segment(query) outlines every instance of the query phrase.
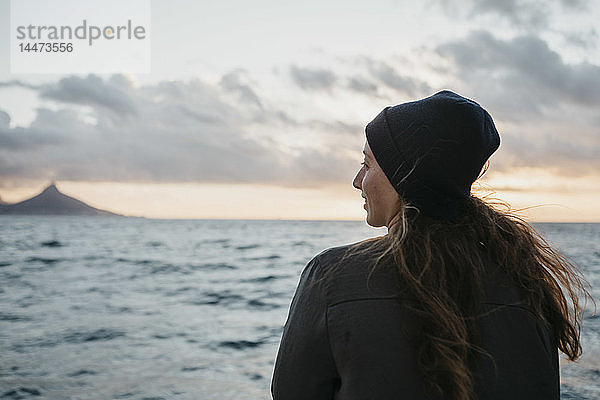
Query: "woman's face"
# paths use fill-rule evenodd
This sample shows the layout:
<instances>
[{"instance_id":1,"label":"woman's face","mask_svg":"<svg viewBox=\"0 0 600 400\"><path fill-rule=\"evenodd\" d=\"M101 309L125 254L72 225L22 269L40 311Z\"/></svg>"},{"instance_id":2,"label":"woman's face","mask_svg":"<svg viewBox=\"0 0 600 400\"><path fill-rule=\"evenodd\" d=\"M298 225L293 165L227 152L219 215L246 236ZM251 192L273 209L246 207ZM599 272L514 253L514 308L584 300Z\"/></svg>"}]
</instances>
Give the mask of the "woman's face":
<instances>
[{"instance_id":1,"label":"woman's face","mask_svg":"<svg viewBox=\"0 0 600 400\"><path fill-rule=\"evenodd\" d=\"M376 227L389 226L392 219L400 209L400 200L399 196L376 161L367 141L364 147L364 160L360 169L353 181L353 186L357 189L361 190L361 195L365 200L364 208L367 212L366 222L370 225Z\"/></svg>"}]
</instances>

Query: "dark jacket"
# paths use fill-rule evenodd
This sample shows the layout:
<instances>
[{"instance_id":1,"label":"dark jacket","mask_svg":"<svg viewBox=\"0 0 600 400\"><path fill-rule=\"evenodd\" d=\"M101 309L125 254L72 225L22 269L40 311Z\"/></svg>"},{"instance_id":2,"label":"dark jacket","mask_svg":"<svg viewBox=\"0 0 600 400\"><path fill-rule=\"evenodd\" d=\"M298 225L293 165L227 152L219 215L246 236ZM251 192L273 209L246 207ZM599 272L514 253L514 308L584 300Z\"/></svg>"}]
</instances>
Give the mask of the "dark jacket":
<instances>
[{"instance_id":1,"label":"dark jacket","mask_svg":"<svg viewBox=\"0 0 600 400\"><path fill-rule=\"evenodd\" d=\"M374 270L372 259L368 254L354 254L339 262L349 246L326 250L310 261L303 272L288 315L275 366L271 389L274 400L296 400L434 399L423 392L421 375L417 367L417 350L414 344L420 333L414 318L398 297L401 283L391 258L384 259ZM535 317L520 301L520 297L500 270L490 268L485 286L486 299L482 307L487 313L480 320L480 332L483 348L494 358L481 357L474 372L477 396L481 399L559 399L559 373L557 347L551 330Z\"/></svg>"}]
</instances>

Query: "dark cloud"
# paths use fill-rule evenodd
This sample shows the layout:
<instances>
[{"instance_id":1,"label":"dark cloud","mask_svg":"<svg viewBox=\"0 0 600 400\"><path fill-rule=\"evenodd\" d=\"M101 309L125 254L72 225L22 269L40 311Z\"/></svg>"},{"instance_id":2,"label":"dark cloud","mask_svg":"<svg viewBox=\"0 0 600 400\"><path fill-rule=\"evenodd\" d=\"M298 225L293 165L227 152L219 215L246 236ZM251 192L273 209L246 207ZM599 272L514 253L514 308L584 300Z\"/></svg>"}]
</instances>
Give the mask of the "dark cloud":
<instances>
[{"instance_id":1,"label":"dark cloud","mask_svg":"<svg viewBox=\"0 0 600 400\"><path fill-rule=\"evenodd\" d=\"M516 129L501 133L503 138L501 151L494 165L494 170L509 170L516 167L534 167L543 169L559 175L568 176L596 175L600 169L600 149L598 142L590 145L589 141L570 137L566 127L559 126L553 130L550 128L542 134L534 129L520 130Z\"/></svg>"},{"instance_id":2,"label":"dark cloud","mask_svg":"<svg viewBox=\"0 0 600 400\"><path fill-rule=\"evenodd\" d=\"M7 128L8 128L9 125L11 120L10 115L4 111L0 109L0 129Z\"/></svg>"},{"instance_id":3,"label":"dark cloud","mask_svg":"<svg viewBox=\"0 0 600 400\"><path fill-rule=\"evenodd\" d=\"M515 26L527 28L542 28L548 25L548 20L550 13L548 2L532 0L504 0L500 1L494 0L474 0L470 15L489 14L494 14L502 16Z\"/></svg>"},{"instance_id":4,"label":"dark cloud","mask_svg":"<svg viewBox=\"0 0 600 400\"><path fill-rule=\"evenodd\" d=\"M589 9L589 1L587 0L560 0L560 2L563 7L581 11L585 11Z\"/></svg>"},{"instance_id":5,"label":"dark cloud","mask_svg":"<svg viewBox=\"0 0 600 400\"><path fill-rule=\"evenodd\" d=\"M0 128L0 148L3 152L12 151L28 151L26 152L36 151L47 145L59 145L62 141L60 138L47 135L46 133L37 129L30 129L28 130L19 127L12 129ZM5 160L18 158L16 154L5 154Z\"/></svg>"},{"instance_id":6,"label":"dark cloud","mask_svg":"<svg viewBox=\"0 0 600 400\"><path fill-rule=\"evenodd\" d=\"M318 69L302 68L292 65L290 68L290 74L294 82L301 88L305 90L327 90L332 88L337 81L337 77L332 71L324 69Z\"/></svg>"},{"instance_id":7,"label":"dark cloud","mask_svg":"<svg viewBox=\"0 0 600 400\"><path fill-rule=\"evenodd\" d=\"M295 85L291 85L284 102L262 97L248 74L241 70L229 71L215 85L200 80L159 82L154 84L137 86L121 75L104 78L93 76L81 78L70 76L51 84L36 86L18 81L0 82L0 87L26 87L53 101L56 107L36 110L36 119L27 127L12 128L6 113L0 112L0 181L18 181L22 179L95 180L122 181L262 183L285 185L315 186L348 180L354 169L366 121L348 120L333 116L328 109L315 106L315 114L306 114L308 107L294 97L319 96L341 88L350 104L374 98L374 111L383 96L409 100L432 94L435 90L418 75L402 68L406 64L361 57L350 66L345 63L345 74L334 74L331 70L305 69L293 66L289 70ZM502 138L501 152L494 156L491 172L522 166L546 168L564 175L596 174L600 169L599 129L600 85L600 66L588 63L569 63L543 40L530 33L502 40L484 30L436 46L428 60L443 58L444 73L437 71L438 84L479 101L499 122Z\"/></svg>"},{"instance_id":8,"label":"dark cloud","mask_svg":"<svg viewBox=\"0 0 600 400\"><path fill-rule=\"evenodd\" d=\"M35 90L37 90L41 88L41 86L27 83L20 80L11 80L7 81L0 81L0 88L17 87Z\"/></svg>"},{"instance_id":9,"label":"dark cloud","mask_svg":"<svg viewBox=\"0 0 600 400\"><path fill-rule=\"evenodd\" d=\"M547 43L538 37L531 35L519 36L509 40L501 40L484 30L470 33L465 39L448 42L437 47L437 51L442 55L454 61L458 69L458 74L463 80L484 86L493 85L503 94L508 92L515 101L517 107L539 108L543 105L553 105L565 101L572 101L587 107L600 105L600 67L589 63L569 64L563 61L560 55L549 47Z\"/></svg>"},{"instance_id":10,"label":"dark cloud","mask_svg":"<svg viewBox=\"0 0 600 400\"><path fill-rule=\"evenodd\" d=\"M439 5L444 12L451 18L463 18L469 20L481 16L497 16L503 19L512 26L519 29L527 31L539 31L551 29L551 21L553 13L561 13L566 12L575 13L586 12L589 8L589 3L585 0L472 0L433 0L432 3Z\"/></svg>"},{"instance_id":11,"label":"dark cloud","mask_svg":"<svg viewBox=\"0 0 600 400\"><path fill-rule=\"evenodd\" d=\"M569 46L574 46L579 47L583 49L590 50L597 48L599 36L597 30L592 28L585 32L568 32L563 34L564 39Z\"/></svg>"},{"instance_id":12,"label":"dark cloud","mask_svg":"<svg viewBox=\"0 0 600 400\"><path fill-rule=\"evenodd\" d=\"M468 95L475 98L491 111L492 115L504 124L502 149L496 163L500 168L509 169L518 166L543 167L565 175L590 174L600 172L600 131L594 123L600 104L600 66L587 63L568 63L544 41L534 35L523 35L507 40L499 39L484 31L470 33L466 38L441 44L436 50L454 65L454 78Z\"/></svg>"},{"instance_id":13,"label":"dark cloud","mask_svg":"<svg viewBox=\"0 0 600 400\"><path fill-rule=\"evenodd\" d=\"M44 98L80 105L86 105L94 107L102 107L115 113L122 116L136 114L137 111L133 102L129 97L128 86L123 86L127 81L123 79L115 78L106 81L99 77L94 75L89 75L84 78L73 76L66 77L61 79L54 85L46 85L40 89L40 96Z\"/></svg>"},{"instance_id":14,"label":"dark cloud","mask_svg":"<svg viewBox=\"0 0 600 400\"><path fill-rule=\"evenodd\" d=\"M74 114L65 110L54 112L44 108L37 109L37 116L28 129L20 127L10 128L8 124L0 127L0 151L4 152L23 151L27 152L38 151L42 151L42 148L49 146L59 146L65 144L69 139L63 132L63 123L67 121L71 122ZM17 159L19 154L7 154L7 159Z\"/></svg>"},{"instance_id":15,"label":"dark cloud","mask_svg":"<svg viewBox=\"0 0 600 400\"><path fill-rule=\"evenodd\" d=\"M40 88L38 93L56 101L57 109L38 109L34 121L27 127L10 128L9 123L0 123L0 182L46 179L83 181L257 183L304 186L316 186L345 179L352 173L355 161L344 150L331 155L329 149L310 143L301 143L296 146L283 145L277 136L292 134L294 129L312 129L331 137L347 131L355 131L356 127L344 122L313 120L301 123L281 110L264 109L265 121L257 124L255 117L258 104L264 104L253 91L256 101L241 102L230 98L231 90L245 97L243 86L234 72L215 86L198 80L186 82L172 81L137 87L120 77L105 79L94 77L83 78L67 77L54 84ZM118 108L112 98L118 92L131 110L136 110L125 118L114 118ZM274 129L273 120L288 125L285 130ZM89 108L70 107L78 99ZM342 141L338 149L353 147L348 141ZM263 129L273 129L270 137Z\"/></svg>"},{"instance_id":16,"label":"dark cloud","mask_svg":"<svg viewBox=\"0 0 600 400\"><path fill-rule=\"evenodd\" d=\"M386 86L390 88L408 95L409 96L419 96L429 93L431 89L428 84L410 75L402 75L393 67L385 62L375 60L368 58L364 58L366 64L369 71L373 77Z\"/></svg>"},{"instance_id":17,"label":"dark cloud","mask_svg":"<svg viewBox=\"0 0 600 400\"><path fill-rule=\"evenodd\" d=\"M347 84L348 88L356 92L368 95L377 95L378 88L376 84L369 80L361 76L354 76L349 79Z\"/></svg>"},{"instance_id":18,"label":"dark cloud","mask_svg":"<svg viewBox=\"0 0 600 400\"><path fill-rule=\"evenodd\" d=\"M239 94L240 100L256 105L259 109L263 108L258 95L254 91L248 84L243 82L244 74L245 74L243 70L237 70L227 73L222 76L220 83L221 87L227 91L237 92Z\"/></svg>"},{"instance_id":19,"label":"dark cloud","mask_svg":"<svg viewBox=\"0 0 600 400\"><path fill-rule=\"evenodd\" d=\"M396 68L388 63L365 56L353 57L351 64L353 68L359 67L359 72L346 77L340 76L329 70L300 68L295 66L290 67L290 73L294 82L301 88L305 90L331 90L335 88L345 88L358 93L373 97L381 97L380 87L385 87L409 96L418 96L428 94L431 89L427 83L409 74L403 74Z\"/></svg>"}]
</instances>

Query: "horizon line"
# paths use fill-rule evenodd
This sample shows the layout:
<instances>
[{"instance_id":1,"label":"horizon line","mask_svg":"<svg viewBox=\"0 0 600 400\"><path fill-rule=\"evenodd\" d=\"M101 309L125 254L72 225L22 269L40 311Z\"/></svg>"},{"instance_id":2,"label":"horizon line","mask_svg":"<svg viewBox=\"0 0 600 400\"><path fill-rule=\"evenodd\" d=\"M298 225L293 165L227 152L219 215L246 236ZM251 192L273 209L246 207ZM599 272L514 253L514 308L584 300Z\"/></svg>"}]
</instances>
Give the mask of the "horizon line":
<instances>
[{"instance_id":1,"label":"horizon line","mask_svg":"<svg viewBox=\"0 0 600 400\"><path fill-rule=\"evenodd\" d=\"M19 218L42 217L67 217L78 218L82 217L103 218L129 218L153 220L176 221L242 221L252 221L256 222L265 221L272 222L276 221L285 222L365 222L366 225L365 219L329 218L276 218L254 218L250 217L242 218L212 217L150 217L118 214L105 216L101 215L79 215L57 214L0 214L0 217L15 217ZM536 224L600 224L600 221L562 221L532 220L525 222ZM365 225L374 229L379 229L384 227L373 227Z\"/></svg>"}]
</instances>

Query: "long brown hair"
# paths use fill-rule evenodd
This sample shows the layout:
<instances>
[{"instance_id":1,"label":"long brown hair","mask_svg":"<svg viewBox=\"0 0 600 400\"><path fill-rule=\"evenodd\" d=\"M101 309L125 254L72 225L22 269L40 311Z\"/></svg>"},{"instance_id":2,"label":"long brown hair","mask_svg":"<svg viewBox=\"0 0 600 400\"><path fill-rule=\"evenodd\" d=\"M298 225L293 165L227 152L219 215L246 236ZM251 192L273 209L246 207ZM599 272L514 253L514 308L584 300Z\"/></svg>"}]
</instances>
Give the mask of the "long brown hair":
<instances>
[{"instance_id":1,"label":"long brown hair","mask_svg":"<svg viewBox=\"0 0 600 400\"><path fill-rule=\"evenodd\" d=\"M522 218L510 211L510 206L500 202L493 203L471 196L464 204L459 220L447 221L430 218L419 214L418 210L403 203L386 236L370 242L372 246L379 247L379 260L386 256L393 255L400 277L410 300L408 306L415 314L422 327L422 340L419 345L418 362L427 390L449 399L474 399L474 380L471 373L474 360L485 353L478 345L477 315L484 296L482 280L484 272L482 268L490 262L500 267L513 282L528 308L538 317L553 328L558 347L571 361L581 356L580 331L583 308L580 300L590 298L587 284L575 266L555 250Z\"/></svg>"}]
</instances>

